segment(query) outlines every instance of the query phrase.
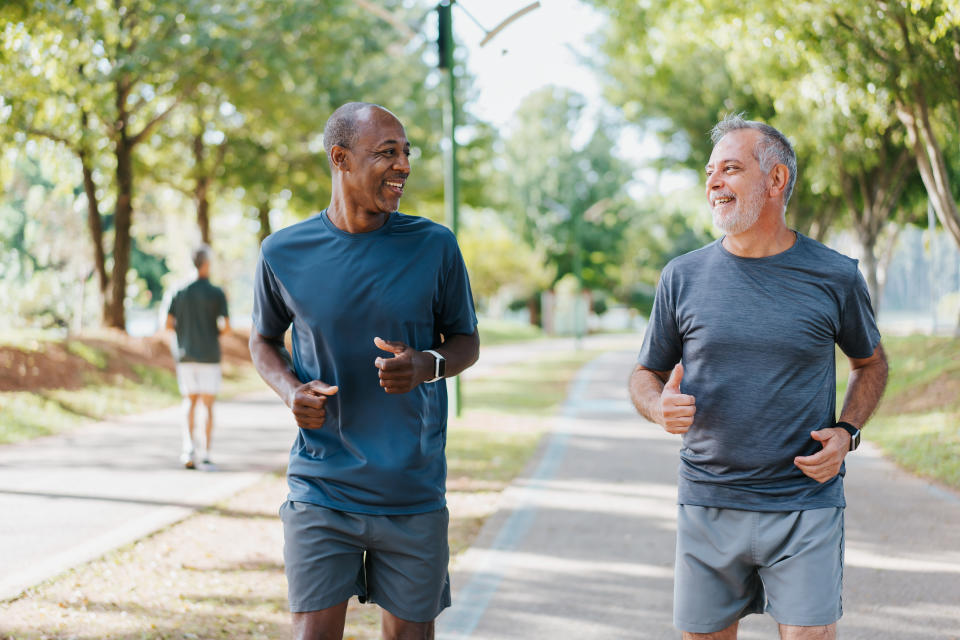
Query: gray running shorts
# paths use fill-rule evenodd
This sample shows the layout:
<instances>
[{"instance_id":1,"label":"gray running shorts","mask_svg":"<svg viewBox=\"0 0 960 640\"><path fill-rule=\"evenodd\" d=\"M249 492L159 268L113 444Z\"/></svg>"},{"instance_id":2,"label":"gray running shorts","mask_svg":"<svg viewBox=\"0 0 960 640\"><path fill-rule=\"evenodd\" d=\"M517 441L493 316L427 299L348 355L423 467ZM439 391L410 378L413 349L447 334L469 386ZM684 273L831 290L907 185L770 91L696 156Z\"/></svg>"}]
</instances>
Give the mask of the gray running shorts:
<instances>
[{"instance_id":1,"label":"gray running shorts","mask_svg":"<svg viewBox=\"0 0 960 640\"><path fill-rule=\"evenodd\" d=\"M709 633L724 629L737 620L751 613L769 612L778 623L799 626L820 626L835 623L842 615L841 589L843 562L843 509L838 507L791 512L761 512L680 504L678 510L678 529L675 572L674 623L679 630L695 633Z\"/></svg>"},{"instance_id":2,"label":"gray running shorts","mask_svg":"<svg viewBox=\"0 0 960 640\"><path fill-rule=\"evenodd\" d=\"M295 612L317 611L342 603L355 594L364 602L374 602L400 619L415 622L430 622L451 603L448 570L448 512L446 508L422 514L382 516L343 512L304 502L286 501L279 509L284 531L284 556L290 611Z\"/></svg>"}]
</instances>

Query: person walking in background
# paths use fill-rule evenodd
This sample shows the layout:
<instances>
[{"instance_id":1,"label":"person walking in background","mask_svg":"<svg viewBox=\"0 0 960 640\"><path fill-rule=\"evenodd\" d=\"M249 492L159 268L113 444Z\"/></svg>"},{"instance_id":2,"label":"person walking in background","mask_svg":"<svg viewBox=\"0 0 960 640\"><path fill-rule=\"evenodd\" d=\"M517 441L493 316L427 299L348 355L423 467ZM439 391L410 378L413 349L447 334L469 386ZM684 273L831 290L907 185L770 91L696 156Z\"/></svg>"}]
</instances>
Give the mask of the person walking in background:
<instances>
[{"instance_id":1,"label":"person walking in background","mask_svg":"<svg viewBox=\"0 0 960 640\"><path fill-rule=\"evenodd\" d=\"M197 452L195 430L195 410L199 401L205 408L206 421L198 457L206 467L211 465L211 449L214 420L214 403L221 384L221 351L218 337L230 331L230 325L226 297L222 289L209 282L212 254L211 248L204 244L194 250L192 258L197 271L196 280L176 293L171 300L166 321L166 329L175 331L176 338L175 355L178 386L184 401L185 416L182 431L182 444L181 463L188 469L196 468Z\"/></svg>"},{"instance_id":2,"label":"person walking in background","mask_svg":"<svg viewBox=\"0 0 960 640\"><path fill-rule=\"evenodd\" d=\"M289 496L280 509L284 530L284 558L295 637L302 640L342 638L348 599L354 594L381 606L384 639L426 639L434 637L434 619L450 604L448 518L445 500L447 401L445 377L457 375L475 362L479 351L476 316L466 268L454 235L446 228L427 219L397 212L410 170L410 146L402 123L385 108L367 103L348 103L334 111L322 134L332 176L331 202L323 212L271 235L263 243L256 276L250 349L255 368L291 410L299 428L288 465ZM293 358L289 360L282 337L292 323Z\"/></svg>"},{"instance_id":3,"label":"person walking in background","mask_svg":"<svg viewBox=\"0 0 960 640\"><path fill-rule=\"evenodd\" d=\"M768 125L730 115L711 132L714 148L706 168L706 192L715 224L726 235L703 248L672 260L663 270L638 362L629 382L631 397L640 414L682 438L678 488L678 523L675 574L674 623L687 639L735 640L741 616L768 611L779 624L781 639L834 639L841 608L845 455L857 448L862 427L876 407L886 385L887 365L864 279L853 260L786 227L785 210L797 177L796 155L785 135ZM849 359L851 370L839 422L835 413L835 343Z\"/></svg>"}]
</instances>

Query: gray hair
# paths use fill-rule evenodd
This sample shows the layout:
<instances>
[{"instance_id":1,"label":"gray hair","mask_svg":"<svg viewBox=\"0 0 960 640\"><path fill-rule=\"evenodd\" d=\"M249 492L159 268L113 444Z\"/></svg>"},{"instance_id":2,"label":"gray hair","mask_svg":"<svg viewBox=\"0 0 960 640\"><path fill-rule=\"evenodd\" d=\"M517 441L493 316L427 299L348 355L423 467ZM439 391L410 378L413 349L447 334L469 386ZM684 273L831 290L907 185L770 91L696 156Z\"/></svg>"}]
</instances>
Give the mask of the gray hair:
<instances>
[{"instance_id":1,"label":"gray hair","mask_svg":"<svg viewBox=\"0 0 960 640\"><path fill-rule=\"evenodd\" d=\"M749 129L759 131L761 135L754 149L754 156L763 172L768 174L776 164L782 164L787 167L789 174L788 183L784 192L783 202L785 208L790 198L796 182L797 170L797 160L795 152L791 144L785 135L775 128L765 123L744 119L744 113L727 115L711 129L711 140L715 145L726 135L731 132L744 129Z\"/></svg>"},{"instance_id":2,"label":"gray hair","mask_svg":"<svg viewBox=\"0 0 960 640\"><path fill-rule=\"evenodd\" d=\"M192 259L194 266L198 269L211 260L213 255L212 248L206 244L201 244L192 252Z\"/></svg>"}]
</instances>

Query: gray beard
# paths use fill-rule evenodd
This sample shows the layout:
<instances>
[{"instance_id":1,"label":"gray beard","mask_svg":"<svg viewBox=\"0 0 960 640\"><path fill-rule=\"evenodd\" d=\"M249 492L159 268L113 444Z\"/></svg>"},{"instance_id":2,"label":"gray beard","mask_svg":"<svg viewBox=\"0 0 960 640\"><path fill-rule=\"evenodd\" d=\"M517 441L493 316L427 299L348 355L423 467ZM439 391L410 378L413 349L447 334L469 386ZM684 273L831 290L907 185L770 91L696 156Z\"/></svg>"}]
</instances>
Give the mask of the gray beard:
<instances>
[{"instance_id":1,"label":"gray beard","mask_svg":"<svg viewBox=\"0 0 960 640\"><path fill-rule=\"evenodd\" d=\"M711 210L714 225L728 235L737 235L744 232L753 226L758 220L763 204L763 194L765 190L765 185L761 185L755 192L751 193L748 200L744 202L738 201L733 214L725 218L721 218L715 211Z\"/></svg>"}]
</instances>

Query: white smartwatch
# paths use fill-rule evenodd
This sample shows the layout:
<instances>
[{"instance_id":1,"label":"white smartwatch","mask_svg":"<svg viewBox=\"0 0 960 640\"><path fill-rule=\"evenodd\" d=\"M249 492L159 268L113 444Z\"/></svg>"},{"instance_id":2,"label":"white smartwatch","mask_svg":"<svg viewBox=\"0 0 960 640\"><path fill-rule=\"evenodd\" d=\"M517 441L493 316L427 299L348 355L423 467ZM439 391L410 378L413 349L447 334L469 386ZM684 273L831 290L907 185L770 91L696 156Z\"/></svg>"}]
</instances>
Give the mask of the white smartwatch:
<instances>
[{"instance_id":1,"label":"white smartwatch","mask_svg":"<svg viewBox=\"0 0 960 640\"><path fill-rule=\"evenodd\" d=\"M424 353L428 353L433 355L435 359L434 378L424 381L430 383L435 382L445 377L445 359L439 352L432 350L425 350Z\"/></svg>"}]
</instances>

